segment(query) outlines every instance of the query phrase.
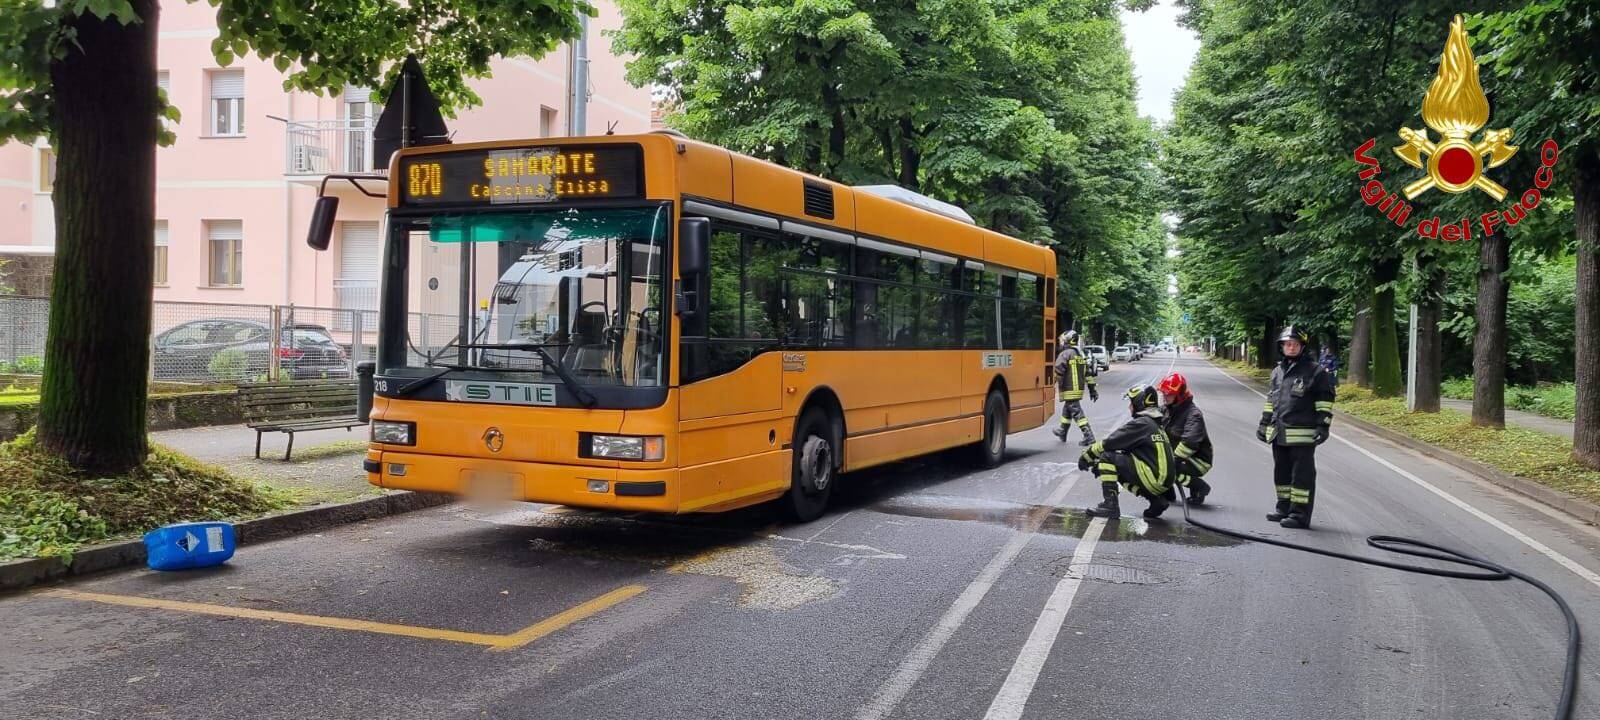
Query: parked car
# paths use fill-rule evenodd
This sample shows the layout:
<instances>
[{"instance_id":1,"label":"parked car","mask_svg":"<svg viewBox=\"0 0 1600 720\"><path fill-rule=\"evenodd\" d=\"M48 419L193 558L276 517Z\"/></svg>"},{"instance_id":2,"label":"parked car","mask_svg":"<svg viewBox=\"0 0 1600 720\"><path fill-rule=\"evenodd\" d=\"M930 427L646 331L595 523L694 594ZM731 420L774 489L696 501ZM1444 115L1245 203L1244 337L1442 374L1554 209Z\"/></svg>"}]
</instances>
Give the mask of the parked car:
<instances>
[{"instance_id":1,"label":"parked car","mask_svg":"<svg viewBox=\"0 0 1600 720\"><path fill-rule=\"evenodd\" d=\"M1132 351L1128 345L1118 345L1112 352L1111 360L1117 362L1131 362L1133 359Z\"/></svg>"},{"instance_id":2,"label":"parked car","mask_svg":"<svg viewBox=\"0 0 1600 720\"><path fill-rule=\"evenodd\" d=\"M187 322L155 336L153 361L155 378L161 380L249 381L264 376L270 367L270 326L264 322L242 319L217 318ZM349 357L324 326L298 323L284 328L277 349L280 370L284 376L295 379L350 377Z\"/></svg>"},{"instance_id":3,"label":"parked car","mask_svg":"<svg viewBox=\"0 0 1600 720\"><path fill-rule=\"evenodd\" d=\"M1084 348L1084 353L1097 364L1099 370L1109 370L1110 362L1109 356L1105 347L1100 345L1089 345Z\"/></svg>"},{"instance_id":4,"label":"parked car","mask_svg":"<svg viewBox=\"0 0 1600 720\"><path fill-rule=\"evenodd\" d=\"M1143 350L1146 355L1150 355L1155 353L1158 349L1155 345L1147 344L1143 346Z\"/></svg>"}]
</instances>

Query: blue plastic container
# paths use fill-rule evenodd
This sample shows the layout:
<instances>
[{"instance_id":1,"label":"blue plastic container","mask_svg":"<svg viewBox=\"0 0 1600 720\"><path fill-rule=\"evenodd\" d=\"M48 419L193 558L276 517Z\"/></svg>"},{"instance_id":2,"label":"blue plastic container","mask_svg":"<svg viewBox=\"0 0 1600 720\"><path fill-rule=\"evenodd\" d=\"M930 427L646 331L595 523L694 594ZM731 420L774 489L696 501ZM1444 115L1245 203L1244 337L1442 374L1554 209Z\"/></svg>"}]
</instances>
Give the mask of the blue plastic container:
<instances>
[{"instance_id":1,"label":"blue plastic container","mask_svg":"<svg viewBox=\"0 0 1600 720\"><path fill-rule=\"evenodd\" d=\"M163 571L191 569L214 566L225 562L233 556L235 548L235 533L231 522L189 522L169 525L147 532L143 538L147 551L147 564L150 569Z\"/></svg>"}]
</instances>

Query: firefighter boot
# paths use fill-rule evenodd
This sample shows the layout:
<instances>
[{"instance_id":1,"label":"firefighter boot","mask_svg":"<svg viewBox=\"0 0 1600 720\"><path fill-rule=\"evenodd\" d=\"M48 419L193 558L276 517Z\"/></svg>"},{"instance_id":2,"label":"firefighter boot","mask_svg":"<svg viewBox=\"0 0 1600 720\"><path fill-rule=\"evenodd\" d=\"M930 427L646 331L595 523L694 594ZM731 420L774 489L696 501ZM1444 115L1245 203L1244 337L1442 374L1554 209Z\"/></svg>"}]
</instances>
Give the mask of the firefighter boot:
<instances>
[{"instance_id":1,"label":"firefighter boot","mask_svg":"<svg viewBox=\"0 0 1600 720\"><path fill-rule=\"evenodd\" d=\"M1188 500L1189 504L1198 505L1203 505L1212 488L1203 478L1196 477L1192 477L1187 484L1190 493Z\"/></svg>"},{"instance_id":2,"label":"firefighter boot","mask_svg":"<svg viewBox=\"0 0 1600 720\"><path fill-rule=\"evenodd\" d=\"M1279 523L1281 527L1293 529L1309 529L1311 525L1311 507L1308 505L1300 505L1298 504L1293 506L1289 514Z\"/></svg>"},{"instance_id":3,"label":"firefighter boot","mask_svg":"<svg viewBox=\"0 0 1600 720\"><path fill-rule=\"evenodd\" d=\"M1268 522L1280 523L1290 516L1291 505L1289 499L1285 498L1277 501L1275 511L1266 515Z\"/></svg>"},{"instance_id":4,"label":"firefighter boot","mask_svg":"<svg viewBox=\"0 0 1600 720\"><path fill-rule=\"evenodd\" d=\"M1067 424L1064 423L1059 425L1051 432L1062 442L1067 442Z\"/></svg>"},{"instance_id":5,"label":"firefighter boot","mask_svg":"<svg viewBox=\"0 0 1600 720\"><path fill-rule=\"evenodd\" d=\"M1082 439L1079 446L1086 447L1092 445L1095 441L1095 437L1090 425L1086 421L1081 424L1080 428L1082 432Z\"/></svg>"},{"instance_id":6,"label":"firefighter boot","mask_svg":"<svg viewBox=\"0 0 1600 720\"><path fill-rule=\"evenodd\" d=\"M1170 506L1174 491L1170 489L1163 495L1149 495L1147 498L1150 504L1143 512L1143 517L1153 519L1161 516Z\"/></svg>"},{"instance_id":7,"label":"firefighter boot","mask_svg":"<svg viewBox=\"0 0 1600 720\"><path fill-rule=\"evenodd\" d=\"M1106 482L1101 484L1103 500L1100 504L1092 508L1086 508L1085 513L1090 517L1115 518L1120 517L1119 489L1116 483Z\"/></svg>"}]
</instances>

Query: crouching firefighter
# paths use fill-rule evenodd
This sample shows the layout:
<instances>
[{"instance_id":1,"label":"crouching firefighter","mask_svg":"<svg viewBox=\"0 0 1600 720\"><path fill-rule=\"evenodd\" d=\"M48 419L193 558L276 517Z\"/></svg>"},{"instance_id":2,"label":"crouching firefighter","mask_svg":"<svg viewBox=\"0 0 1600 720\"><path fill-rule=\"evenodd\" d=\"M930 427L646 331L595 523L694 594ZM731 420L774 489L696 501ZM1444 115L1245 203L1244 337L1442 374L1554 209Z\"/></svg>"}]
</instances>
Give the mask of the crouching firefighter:
<instances>
[{"instance_id":1,"label":"crouching firefighter","mask_svg":"<svg viewBox=\"0 0 1600 720\"><path fill-rule=\"evenodd\" d=\"M1271 444L1274 463L1274 482L1277 500L1275 511L1267 515L1267 519L1287 528L1310 528L1316 486L1315 449L1329 438L1335 394L1331 375L1306 352L1307 336L1301 328L1292 325L1284 329L1278 340L1282 360L1273 370L1269 389L1257 432L1257 439Z\"/></svg>"},{"instance_id":2,"label":"crouching firefighter","mask_svg":"<svg viewBox=\"0 0 1600 720\"><path fill-rule=\"evenodd\" d=\"M1126 394L1132 416L1103 441L1093 443L1079 456L1078 467L1083 470L1094 468L1101 483L1103 500L1098 506L1085 510L1090 517L1118 517L1120 513L1118 484L1125 486L1135 495L1147 499L1150 505L1143 513L1146 518L1159 517L1176 498L1173 487L1176 471L1174 457L1166 435L1159 422L1161 416L1156 388L1146 385L1130 388Z\"/></svg>"},{"instance_id":3,"label":"crouching firefighter","mask_svg":"<svg viewBox=\"0 0 1600 720\"><path fill-rule=\"evenodd\" d=\"M1203 415L1194 402L1185 377L1177 372L1160 381L1158 388L1166 407L1161 424L1168 437L1175 458L1176 482L1187 489L1189 503L1203 505L1212 488L1202 477L1213 467L1213 446L1208 436Z\"/></svg>"},{"instance_id":4,"label":"crouching firefighter","mask_svg":"<svg viewBox=\"0 0 1600 720\"><path fill-rule=\"evenodd\" d=\"M1062 402L1060 424L1053 432L1062 442L1066 442L1069 426L1075 424L1082 433L1081 445L1088 446L1096 440L1089 421L1080 403L1086 391L1093 402L1098 400L1096 381L1097 371L1093 361L1086 362L1077 345L1077 332L1069 329L1058 338L1061 350L1053 364L1057 380L1059 398Z\"/></svg>"}]
</instances>

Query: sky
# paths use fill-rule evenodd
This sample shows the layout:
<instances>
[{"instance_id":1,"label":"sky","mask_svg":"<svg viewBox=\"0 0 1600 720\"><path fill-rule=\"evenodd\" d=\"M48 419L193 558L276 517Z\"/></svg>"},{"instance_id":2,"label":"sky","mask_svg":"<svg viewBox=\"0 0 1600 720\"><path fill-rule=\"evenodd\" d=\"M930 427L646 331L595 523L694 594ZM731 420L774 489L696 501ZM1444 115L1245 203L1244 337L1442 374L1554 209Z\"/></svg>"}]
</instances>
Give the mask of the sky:
<instances>
[{"instance_id":1,"label":"sky","mask_svg":"<svg viewBox=\"0 0 1600 720\"><path fill-rule=\"evenodd\" d=\"M1189 30L1178 25L1178 10L1170 0L1164 0L1159 5L1144 13L1122 12L1122 18L1127 44L1131 52L1138 84L1138 109L1141 115L1150 116L1163 123L1170 120L1173 95L1182 85L1199 45L1198 39Z\"/></svg>"}]
</instances>

